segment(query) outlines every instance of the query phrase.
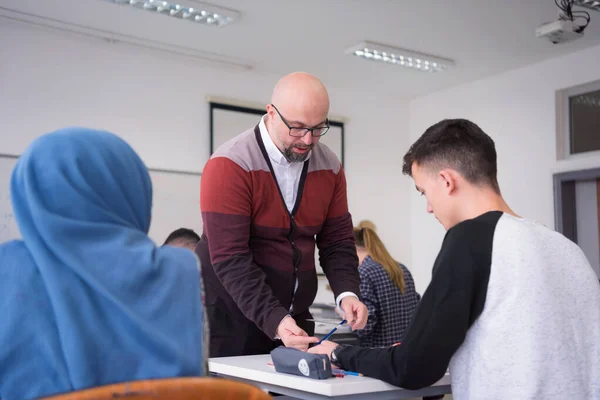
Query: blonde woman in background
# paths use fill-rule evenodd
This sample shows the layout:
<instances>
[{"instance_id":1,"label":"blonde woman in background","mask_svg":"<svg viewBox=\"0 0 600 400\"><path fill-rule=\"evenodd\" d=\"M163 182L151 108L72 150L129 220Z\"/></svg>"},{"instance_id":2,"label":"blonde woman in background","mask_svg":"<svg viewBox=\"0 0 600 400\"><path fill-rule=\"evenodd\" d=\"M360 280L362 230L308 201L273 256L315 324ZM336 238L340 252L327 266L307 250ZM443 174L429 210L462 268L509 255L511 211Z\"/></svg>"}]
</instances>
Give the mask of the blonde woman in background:
<instances>
[{"instance_id":1,"label":"blonde woman in background","mask_svg":"<svg viewBox=\"0 0 600 400\"><path fill-rule=\"evenodd\" d=\"M372 221L368 220L362 220L358 225L358 229L366 228L370 228L372 231L376 232L376 226Z\"/></svg>"},{"instance_id":2,"label":"blonde woman in background","mask_svg":"<svg viewBox=\"0 0 600 400\"><path fill-rule=\"evenodd\" d=\"M368 308L368 322L364 329L356 332L363 347L383 347L392 345L400 341L411 320L412 316L418 305L420 296L416 291L413 279L408 269L403 265L395 261L387 250L374 229L375 225L369 221L361 221L358 227L354 229L354 234L359 262L359 272L361 280L360 289L361 297L364 303Z\"/></svg>"}]
</instances>

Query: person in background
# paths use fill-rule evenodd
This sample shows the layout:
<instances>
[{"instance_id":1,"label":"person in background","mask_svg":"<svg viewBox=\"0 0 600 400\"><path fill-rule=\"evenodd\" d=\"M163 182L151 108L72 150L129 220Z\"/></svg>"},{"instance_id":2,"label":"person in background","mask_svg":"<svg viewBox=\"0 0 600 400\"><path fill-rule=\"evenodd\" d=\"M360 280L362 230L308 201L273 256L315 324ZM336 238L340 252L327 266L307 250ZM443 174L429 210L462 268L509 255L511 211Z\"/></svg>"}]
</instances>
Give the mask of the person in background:
<instances>
[{"instance_id":1,"label":"person in background","mask_svg":"<svg viewBox=\"0 0 600 400\"><path fill-rule=\"evenodd\" d=\"M403 265L395 261L389 253L375 231L368 227L354 229L354 234L359 262L359 272L361 280L360 289L362 300L368 308L368 320L364 329L355 331L360 340L361 347L379 347L390 346L401 341L403 335L408 326L420 300L420 296L416 291L413 279L408 269Z\"/></svg>"},{"instance_id":2,"label":"person in background","mask_svg":"<svg viewBox=\"0 0 600 400\"><path fill-rule=\"evenodd\" d=\"M168 245L176 247L180 247L189 249L194 251L200 239L199 235L194 232L193 230L185 228L179 228L171 233L164 242L163 246Z\"/></svg>"},{"instance_id":3,"label":"person in background","mask_svg":"<svg viewBox=\"0 0 600 400\"><path fill-rule=\"evenodd\" d=\"M377 230L376 226L372 221L368 220L361 220L358 225L357 227L360 229L363 228L369 228L373 231L376 232Z\"/></svg>"},{"instance_id":4,"label":"person in background","mask_svg":"<svg viewBox=\"0 0 600 400\"><path fill-rule=\"evenodd\" d=\"M31 399L127 381L186 376L207 375L201 288L198 259L192 252L172 247L158 248L147 235L151 221L152 185L148 170L133 149L121 139L110 133L80 128L70 128L44 135L34 141L19 158L12 174L10 191L13 209L23 240L10 241L0 246L0 397L4 400Z\"/></svg>"},{"instance_id":5,"label":"person in background","mask_svg":"<svg viewBox=\"0 0 600 400\"><path fill-rule=\"evenodd\" d=\"M376 226L372 221L368 220L363 220L359 222L358 227L359 229L364 227L368 227L372 229L374 231L376 231ZM329 291L331 291L331 287L330 287L329 283L327 283L326 288ZM359 259L359 263L361 262Z\"/></svg>"},{"instance_id":6,"label":"person in background","mask_svg":"<svg viewBox=\"0 0 600 400\"><path fill-rule=\"evenodd\" d=\"M457 400L470 399L545 399L600 400L600 287L596 275L581 249L562 235L538 223L518 216L503 199L497 179L497 156L494 142L479 126L465 119L449 119L432 125L411 147L404 157L403 172L413 177L417 191L426 198L428 213L432 213L447 231L432 270L432 278L401 344L393 347L371 349L355 346L339 346L332 342L324 342L308 351L329 355L334 364L409 389L418 389L429 386L442 378L449 367L453 398Z\"/></svg>"},{"instance_id":7,"label":"person in background","mask_svg":"<svg viewBox=\"0 0 600 400\"><path fill-rule=\"evenodd\" d=\"M196 251L202 262L211 334L211 357L265 354L280 344L306 350L309 344L317 342L309 309L318 290L315 264L315 244L319 250L320 264L332 287L336 303L343 311L350 327L354 329L363 329L367 320L367 307L360 301L358 263L352 232L352 220L348 209L345 173L334 152L318 141L328 130L329 96L323 83L312 75L298 72L283 77L276 85L265 114L256 125L219 147L213 154L203 170L201 185L201 205L203 224L203 234Z\"/></svg>"},{"instance_id":8,"label":"person in background","mask_svg":"<svg viewBox=\"0 0 600 400\"><path fill-rule=\"evenodd\" d=\"M376 225L372 221L368 220L361 220L356 228L360 229L365 228L370 228L374 232L376 232ZM439 395L437 396L433 396L423 397L423 400L438 400L444 398L444 395ZM400 265L403 271L407 271L409 276L412 284L414 290L414 282L412 279L412 277L408 271L405 266L395 261L396 264ZM387 346L398 343L396 341L392 341L391 343L388 341L389 344L385 344L381 346ZM362 343L361 341L361 345L368 348L369 344L367 343ZM417 303L420 296L415 289L415 294L418 296ZM363 287L361 284L361 294L362 296ZM371 316L371 311L369 308L369 316ZM360 258L360 250L356 249L359 251L359 260ZM406 327L402 330L403 334L406 328ZM367 330L368 326L364 329ZM364 302L368 304L366 300ZM408 318L410 321L410 316ZM406 321L406 318L403 319Z\"/></svg>"}]
</instances>

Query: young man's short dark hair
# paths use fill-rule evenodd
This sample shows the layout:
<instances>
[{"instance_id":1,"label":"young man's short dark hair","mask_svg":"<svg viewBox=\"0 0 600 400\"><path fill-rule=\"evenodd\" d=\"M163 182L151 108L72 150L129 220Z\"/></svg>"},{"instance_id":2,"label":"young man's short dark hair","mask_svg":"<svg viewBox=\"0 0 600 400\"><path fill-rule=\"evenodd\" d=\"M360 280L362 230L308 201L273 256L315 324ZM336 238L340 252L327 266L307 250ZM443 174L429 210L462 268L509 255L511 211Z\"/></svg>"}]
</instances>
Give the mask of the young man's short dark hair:
<instances>
[{"instance_id":1,"label":"young man's short dark hair","mask_svg":"<svg viewBox=\"0 0 600 400\"><path fill-rule=\"evenodd\" d=\"M193 231L193 230L185 228L179 228L170 234L165 241L164 245L168 245L180 247L186 247L192 249L194 249L197 244L200 240L200 236Z\"/></svg>"},{"instance_id":2,"label":"young man's short dark hair","mask_svg":"<svg viewBox=\"0 0 600 400\"><path fill-rule=\"evenodd\" d=\"M412 145L404 157L403 173L412 177L412 167L414 163L425 168L430 167L439 169L450 168L460 173L465 179L473 184L482 184L490 186L498 193L500 193L497 177L497 156L494 142L477 124L465 119L445 119L427 129L423 135Z\"/></svg>"}]
</instances>

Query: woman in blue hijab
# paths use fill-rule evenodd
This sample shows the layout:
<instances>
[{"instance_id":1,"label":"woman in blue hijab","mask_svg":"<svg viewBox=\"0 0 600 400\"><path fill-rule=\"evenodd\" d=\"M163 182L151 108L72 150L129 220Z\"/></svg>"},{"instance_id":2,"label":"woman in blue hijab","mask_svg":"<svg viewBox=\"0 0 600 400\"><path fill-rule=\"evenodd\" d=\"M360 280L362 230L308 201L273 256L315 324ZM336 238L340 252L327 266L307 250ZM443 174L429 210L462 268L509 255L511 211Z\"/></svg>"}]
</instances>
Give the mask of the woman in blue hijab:
<instances>
[{"instance_id":1,"label":"woman in blue hijab","mask_svg":"<svg viewBox=\"0 0 600 400\"><path fill-rule=\"evenodd\" d=\"M71 128L44 135L33 142L19 159L11 178L11 200L23 240L9 242L0 246L0 398L5 400L34 398L120 382L155 378L202 375L206 373L199 261L191 251L167 246L158 248L147 235L151 219L152 185L147 169L139 157L127 143L111 133L78 128Z\"/></svg>"}]
</instances>

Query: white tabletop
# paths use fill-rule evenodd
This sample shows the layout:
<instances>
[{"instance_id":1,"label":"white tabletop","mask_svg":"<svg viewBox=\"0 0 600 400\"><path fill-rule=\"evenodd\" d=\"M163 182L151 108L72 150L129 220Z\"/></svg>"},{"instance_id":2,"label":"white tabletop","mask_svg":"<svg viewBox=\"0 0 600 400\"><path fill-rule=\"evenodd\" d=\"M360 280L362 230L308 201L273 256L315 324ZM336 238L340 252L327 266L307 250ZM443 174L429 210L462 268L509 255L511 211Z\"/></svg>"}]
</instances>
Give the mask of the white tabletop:
<instances>
[{"instance_id":1,"label":"white tabletop","mask_svg":"<svg viewBox=\"0 0 600 400\"><path fill-rule=\"evenodd\" d=\"M393 386L382 381L366 377L348 376L319 380L276 372L274 367L270 365L271 358L269 354L265 355L213 358L209 359L209 372L231 379L246 382L270 391L302 399L378 399L382 400L403 399L433 395L450 393L450 378L447 373L441 380L431 387L415 391L406 390Z\"/></svg>"}]
</instances>

